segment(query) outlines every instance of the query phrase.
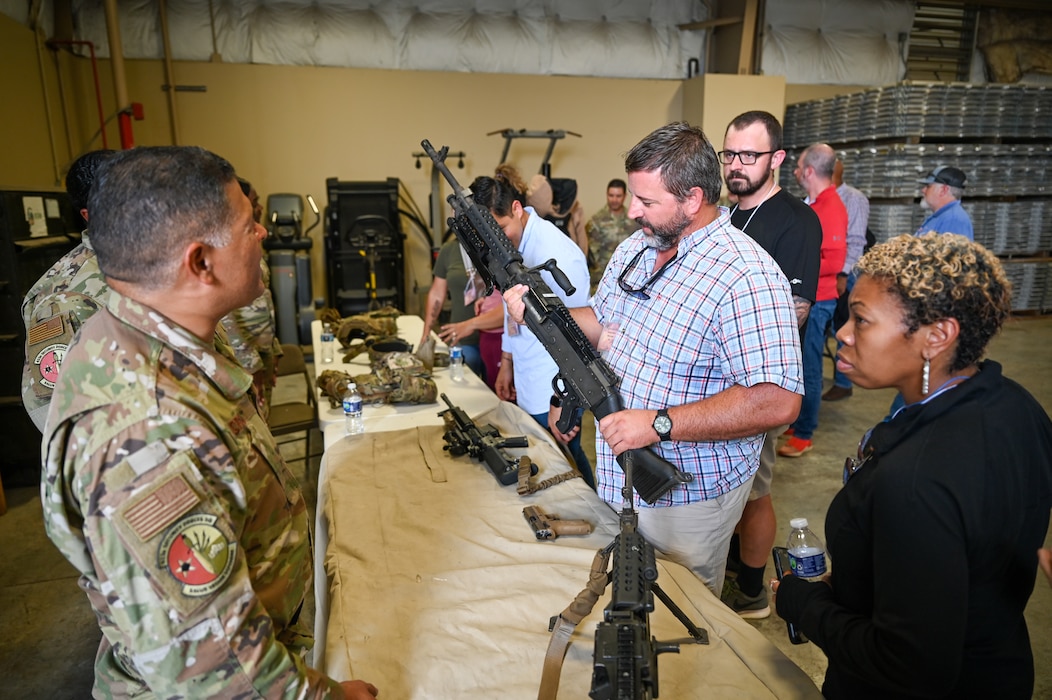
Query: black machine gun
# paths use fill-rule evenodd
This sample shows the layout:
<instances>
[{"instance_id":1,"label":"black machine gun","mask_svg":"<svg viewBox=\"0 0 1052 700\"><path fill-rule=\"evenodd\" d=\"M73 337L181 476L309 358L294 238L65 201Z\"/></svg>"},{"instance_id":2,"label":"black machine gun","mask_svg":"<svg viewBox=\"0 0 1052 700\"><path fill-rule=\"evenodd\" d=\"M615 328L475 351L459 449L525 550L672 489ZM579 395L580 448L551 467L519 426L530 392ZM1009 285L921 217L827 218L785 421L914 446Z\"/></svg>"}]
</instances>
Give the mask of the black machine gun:
<instances>
[{"instance_id":1,"label":"black machine gun","mask_svg":"<svg viewBox=\"0 0 1052 700\"><path fill-rule=\"evenodd\" d=\"M679 652L681 643L708 644L707 631L697 627L657 584L658 570L653 546L637 531L637 515L632 505L628 483L632 469L632 458L626 460L626 482L623 507L620 516L620 531L608 549L612 549L613 561L609 576L611 599L604 611L604 621L598 624L595 636L592 685L589 697L595 700L642 700L659 697L657 658L660 653ZM654 594L660 599L686 628L691 637L661 642L651 636L649 615L654 609Z\"/></svg>"},{"instance_id":2,"label":"black machine gun","mask_svg":"<svg viewBox=\"0 0 1052 700\"><path fill-rule=\"evenodd\" d=\"M505 447L528 447L528 441L525 436L506 438L502 436L497 428L488 424L481 427L476 426L462 409L453 405L444 393L440 396L449 408L439 413L447 426L443 436L446 445L442 448L454 456L468 454L475 459L486 464L499 483L506 486L517 483L519 478L519 459L513 457L504 450ZM531 469L535 474L536 466L531 464Z\"/></svg>"},{"instance_id":3,"label":"black machine gun","mask_svg":"<svg viewBox=\"0 0 1052 700\"><path fill-rule=\"evenodd\" d=\"M557 425L564 434L577 424L586 408L600 419L623 408L616 386L618 379L588 340L563 303L551 290L540 275L540 270L547 270L563 290L570 294L576 290L552 258L538 268L526 268L520 254L486 208L475 203L469 189L462 188L444 162L448 147L437 153L428 140L423 140L422 147L454 191L447 199L456 214L448 222L490 290L494 286L502 292L517 284L526 284L530 289L523 298L525 306L525 322L557 364L560 372L552 381L554 391L560 396L562 409ZM632 453L636 467L633 486L645 502L653 503L677 484L692 480L693 476L683 472L651 450L635 449L621 454L616 459L623 469L625 456Z\"/></svg>"}]
</instances>

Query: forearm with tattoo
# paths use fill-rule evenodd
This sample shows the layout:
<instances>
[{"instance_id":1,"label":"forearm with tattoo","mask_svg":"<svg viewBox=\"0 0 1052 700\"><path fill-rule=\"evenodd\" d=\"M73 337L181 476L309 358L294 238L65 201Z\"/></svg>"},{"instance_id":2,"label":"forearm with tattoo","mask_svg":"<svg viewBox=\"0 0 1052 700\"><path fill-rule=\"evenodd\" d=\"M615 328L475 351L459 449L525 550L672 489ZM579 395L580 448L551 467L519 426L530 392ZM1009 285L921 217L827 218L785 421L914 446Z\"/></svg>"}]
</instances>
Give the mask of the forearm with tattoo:
<instances>
[{"instance_id":1,"label":"forearm with tattoo","mask_svg":"<svg viewBox=\"0 0 1052 700\"><path fill-rule=\"evenodd\" d=\"M795 295L793 297L794 308L799 328L803 328L807 321L812 304L811 302L799 296Z\"/></svg>"}]
</instances>

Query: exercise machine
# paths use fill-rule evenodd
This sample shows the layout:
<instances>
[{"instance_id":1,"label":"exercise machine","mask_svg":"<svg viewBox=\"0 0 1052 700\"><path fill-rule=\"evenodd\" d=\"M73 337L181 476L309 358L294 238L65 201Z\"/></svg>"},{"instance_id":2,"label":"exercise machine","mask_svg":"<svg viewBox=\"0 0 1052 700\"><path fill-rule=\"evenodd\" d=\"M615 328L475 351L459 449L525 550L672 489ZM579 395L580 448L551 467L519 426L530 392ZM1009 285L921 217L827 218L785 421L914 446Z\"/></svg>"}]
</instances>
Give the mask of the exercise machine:
<instances>
[{"instance_id":1,"label":"exercise machine","mask_svg":"<svg viewBox=\"0 0 1052 700\"><path fill-rule=\"evenodd\" d=\"M315 222L304 232L302 228L304 204L300 194L270 194L267 199L267 219L268 236L263 242L271 272L271 289L275 305L276 329L281 344L307 345L311 343L311 324L315 317L315 302L313 298L310 256L312 241L308 234L321 222L321 214L312 196L307 194L307 201L315 216Z\"/></svg>"},{"instance_id":2,"label":"exercise machine","mask_svg":"<svg viewBox=\"0 0 1052 700\"><path fill-rule=\"evenodd\" d=\"M341 181L334 177L326 180L327 194L325 248L327 269L329 305L345 317L387 306L405 310L404 235L398 205L400 181L396 178L389 178L385 181Z\"/></svg>"}]
</instances>

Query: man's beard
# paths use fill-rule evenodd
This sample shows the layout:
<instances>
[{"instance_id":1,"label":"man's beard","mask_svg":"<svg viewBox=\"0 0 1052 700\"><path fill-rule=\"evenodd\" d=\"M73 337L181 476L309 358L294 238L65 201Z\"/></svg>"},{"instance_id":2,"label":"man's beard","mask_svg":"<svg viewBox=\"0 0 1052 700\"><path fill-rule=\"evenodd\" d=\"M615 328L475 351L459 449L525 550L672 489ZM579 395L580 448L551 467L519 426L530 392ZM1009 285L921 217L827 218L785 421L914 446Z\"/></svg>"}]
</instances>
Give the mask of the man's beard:
<instances>
[{"instance_id":1,"label":"man's beard","mask_svg":"<svg viewBox=\"0 0 1052 700\"><path fill-rule=\"evenodd\" d=\"M650 229L651 233L647 234L644 229L644 234L647 245L661 251L666 251L677 245L681 235L691 223L689 217L679 208L674 218L662 225L654 225L646 221L645 217L636 217L636 222L642 227Z\"/></svg>"},{"instance_id":2,"label":"man's beard","mask_svg":"<svg viewBox=\"0 0 1052 700\"><path fill-rule=\"evenodd\" d=\"M920 200L920 208L925 211L929 211L933 209L930 204L925 197L922 196Z\"/></svg>"},{"instance_id":3,"label":"man's beard","mask_svg":"<svg viewBox=\"0 0 1052 700\"><path fill-rule=\"evenodd\" d=\"M769 180L772 174L770 170L764 170L763 178L755 183L751 181L745 173L741 171L732 171L725 180L729 192L733 193L740 198L744 196L749 196L759 191ZM735 180L732 178L740 178L740 180Z\"/></svg>"}]
</instances>

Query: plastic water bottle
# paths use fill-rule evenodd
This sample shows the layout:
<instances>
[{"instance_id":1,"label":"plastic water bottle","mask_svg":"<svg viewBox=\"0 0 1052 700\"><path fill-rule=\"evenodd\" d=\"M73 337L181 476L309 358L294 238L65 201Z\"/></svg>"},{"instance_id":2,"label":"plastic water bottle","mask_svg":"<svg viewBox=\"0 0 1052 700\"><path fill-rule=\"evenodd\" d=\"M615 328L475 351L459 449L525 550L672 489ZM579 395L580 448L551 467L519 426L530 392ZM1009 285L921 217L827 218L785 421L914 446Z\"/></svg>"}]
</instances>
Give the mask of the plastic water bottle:
<instances>
[{"instance_id":1,"label":"plastic water bottle","mask_svg":"<svg viewBox=\"0 0 1052 700\"><path fill-rule=\"evenodd\" d=\"M808 527L808 522L806 518L795 518L790 521L791 531L789 535L786 547L789 551L791 568L793 573L800 578L817 580L827 572L825 549L823 544L816 534Z\"/></svg>"},{"instance_id":2,"label":"plastic water bottle","mask_svg":"<svg viewBox=\"0 0 1052 700\"><path fill-rule=\"evenodd\" d=\"M347 434L352 435L361 434L365 432L365 428L362 413L362 397L358 391L355 383L351 382L348 385L342 400L342 404L345 418L345 430Z\"/></svg>"},{"instance_id":3,"label":"plastic water bottle","mask_svg":"<svg viewBox=\"0 0 1052 700\"><path fill-rule=\"evenodd\" d=\"M331 324L325 323L320 337L321 341L321 361L326 364L334 362L334 352L335 338Z\"/></svg>"},{"instance_id":4,"label":"plastic water bottle","mask_svg":"<svg viewBox=\"0 0 1052 700\"><path fill-rule=\"evenodd\" d=\"M453 380L461 382L464 378L464 360L462 346L455 344L450 347L450 375Z\"/></svg>"}]
</instances>

